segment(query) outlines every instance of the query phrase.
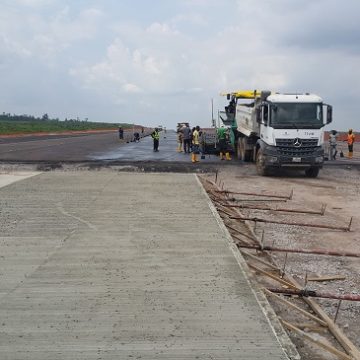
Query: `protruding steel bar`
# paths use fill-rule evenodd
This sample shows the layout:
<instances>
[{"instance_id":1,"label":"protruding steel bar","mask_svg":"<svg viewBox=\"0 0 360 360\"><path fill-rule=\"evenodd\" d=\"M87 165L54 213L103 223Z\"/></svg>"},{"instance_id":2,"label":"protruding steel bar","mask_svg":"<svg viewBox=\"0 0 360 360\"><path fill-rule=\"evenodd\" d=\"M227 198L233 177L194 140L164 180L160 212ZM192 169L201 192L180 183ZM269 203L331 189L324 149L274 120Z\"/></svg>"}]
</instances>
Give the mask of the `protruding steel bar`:
<instances>
[{"instance_id":1,"label":"protruding steel bar","mask_svg":"<svg viewBox=\"0 0 360 360\"><path fill-rule=\"evenodd\" d=\"M227 198L227 201L236 202L286 202L289 200L287 199L253 199L243 199L231 198Z\"/></svg>"},{"instance_id":2,"label":"protruding steel bar","mask_svg":"<svg viewBox=\"0 0 360 360\"><path fill-rule=\"evenodd\" d=\"M255 249L253 250L266 251L282 252L293 253L298 253L319 255L332 256L354 257L358 258L360 257L360 253L356 253L344 251L335 251L323 249L305 249L287 248L289 249L265 245L262 247L258 245L238 245L240 244L236 245L240 248Z\"/></svg>"},{"instance_id":3,"label":"protruding steel bar","mask_svg":"<svg viewBox=\"0 0 360 360\"><path fill-rule=\"evenodd\" d=\"M285 252L285 257L283 267L281 271L281 278L283 278L285 274L286 264L287 264L288 252Z\"/></svg>"},{"instance_id":4,"label":"protruding steel bar","mask_svg":"<svg viewBox=\"0 0 360 360\"><path fill-rule=\"evenodd\" d=\"M340 294L328 292L324 292L307 289L298 289L290 288L286 289L282 288L266 288L270 291L274 293L279 293L289 295L293 295L303 297L312 297L332 299L336 300L336 299L340 300L355 301L360 301L360 295L354 294Z\"/></svg>"},{"instance_id":5,"label":"protruding steel bar","mask_svg":"<svg viewBox=\"0 0 360 360\"><path fill-rule=\"evenodd\" d=\"M279 208L273 208L266 206L256 205L238 204L240 205L226 204L221 204L226 207L237 208L241 208L258 210L271 211L285 212L296 213L310 214L319 215L324 215L324 204L319 211L309 210L299 210L295 209Z\"/></svg>"},{"instance_id":6,"label":"protruding steel bar","mask_svg":"<svg viewBox=\"0 0 360 360\"><path fill-rule=\"evenodd\" d=\"M339 300L339 301L336 311L334 318L334 323L336 322L337 318L340 308L342 300Z\"/></svg>"},{"instance_id":7,"label":"protruding steel bar","mask_svg":"<svg viewBox=\"0 0 360 360\"><path fill-rule=\"evenodd\" d=\"M290 194L291 195L285 195L269 194L246 192L237 192L226 190L215 190L215 191L220 193L235 194L243 195L256 196L262 197L277 198L291 200L293 195L293 189Z\"/></svg>"},{"instance_id":8,"label":"protruding steel bar","mask_svg":"<svg viewBox=\"0 0 360 360\"><path fill-rule=\"evenodd\" d=\"M349 224L347 227L320 224L298 223L282 221L273 220L267 219L263 219L255 217L235 216L230 216L231 219L254 221L258 222L271 223L285 225L301 226L308 227L321 228L328 229L344 231L350 231L351 224L352 220L352 217Z\"/></svg>"}]
</instances>

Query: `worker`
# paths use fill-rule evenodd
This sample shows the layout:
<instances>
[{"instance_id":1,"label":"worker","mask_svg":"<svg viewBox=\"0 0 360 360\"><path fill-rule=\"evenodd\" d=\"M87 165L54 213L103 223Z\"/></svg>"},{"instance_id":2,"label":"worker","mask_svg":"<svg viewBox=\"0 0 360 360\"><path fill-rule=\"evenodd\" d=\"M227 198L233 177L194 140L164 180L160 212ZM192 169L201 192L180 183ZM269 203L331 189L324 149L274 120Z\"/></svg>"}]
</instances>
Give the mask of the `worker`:
<instances>
[{"instance_id":1,"label":"worker","mask_svg":"<svg viewBox=\"0 0 360 360\"><path fill-rule=\"evenodd\" d=\"M227 108L226 109L228 113L233 114L235 113L236 105L235 99L233 96Z\"/></svg>"},{"instance_id":2,"label":"worker","mask_svg":"<svg viewBox=\"0 0 360 360\"><path fill-rule=\"evenodd\" d=\"M217 129L217 137L219 142L220 156L220 160L224 160L224 156L223 158L224 154L227 161L231 160L231 158L228 149L227 142L228 136L227 129L223 126Z\"/></svg>"},{"instance_id":3,"label":"worker","mask_svg":"<svg viewBox=\"0 0 360 360\"><path fill-rule=\"evenodd\" d=\"M192 163L195 163L199 161L197 158L197 155L200 154L200 146L199 137L200 127L196 125L195 129L192 134Z\"/></svg>"},{"instance_id":4,"label":"worker","mask_svg":"<svg viewBox=\"0 0 360 360\"><path fill-rule=\"evenodd\" d=\"M193 134L196 129L194 126L191 130L190 137L190 152L194 151L193 150Z\"/></svg>"},{"instance_id":5,"label":"worker","mask_svg":"<svg viewBox=\"0 0 360 360\"><path fill-rule=\"evenodd\" d=\"M191 134L191 130L188 123L187 125L186 123L185 127L182 128L183 140L183 145L184 153L190 153L190 144Z\"/></svg>"},{"instance_id":6,"label":"worker","mask_svg":"<svg viewBox=\"0 0 360 360\"><path fill-rule=\"evenodd\" d=\"M177 136L177 144L178 142L177 152L182 152L183 144L183 133L182 131L183 127L182 125L179 129L178 127Z\"/></svg>"},{"instance_id":7,"label":"worker","mask_svg":"<svg viewBox=\"0 0 360 360\"><path fill-rule=\"evenodd\" d=\"M330 149L329 156L330 160L336 160L337 150L337 142L336 135L338 133L334 130L332 130L329 136L329 145Z\"/></svg>"},{"instance_id":8,"label":"worker","mask_svg":"<svg viewBox=\"0 0 360 360\"><path fill-rule=\"evenodd\" d=\"M154 152L158 152L159 142L160 135L159 134L158 128L154 128L156 129L152 132L151 136L153 139L153 150Z\"/></svg>"},{"instance_id":9,"label":"worker","mask_svg":"<svg viewBox=\"0 0 360 360\"><path fill-rule=\"evenodd\" d=\"M122 127L119 127L118 131L119 133L119 139L123 139L123 137L124 131Z\"/></svg>"},{"instance_id":10,"label":"worker","mask_svg":"<svg viewBox=\"0 0 360 360\"><path fill-rule=\"evenodd\" d=\"M348 157L350 160L353 156L353 145L355 140L355 136L352 129L349 129L347 138L348 148Z\"/></svg>"},{"instance_id":11,"label":"worker","mask_svg":"<svg viewBox=\"0 0 360 360\"><path fill-rule=\"evenodd\" d=\"M134 142L140 142L140 134L137 132L135 132L134 135Z\"/></svg>"}]
</instances>

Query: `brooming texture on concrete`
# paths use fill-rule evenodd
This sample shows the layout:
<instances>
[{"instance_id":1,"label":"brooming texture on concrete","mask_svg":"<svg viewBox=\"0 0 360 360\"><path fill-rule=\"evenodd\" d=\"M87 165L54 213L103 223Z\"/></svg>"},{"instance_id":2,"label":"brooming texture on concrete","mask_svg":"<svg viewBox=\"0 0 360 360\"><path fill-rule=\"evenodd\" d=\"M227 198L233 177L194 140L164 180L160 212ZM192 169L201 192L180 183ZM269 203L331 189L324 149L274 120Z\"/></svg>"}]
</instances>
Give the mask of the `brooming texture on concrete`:
<instances>
[{"instance_id":1,"label":"brooming texture on concrete","mask_svg":"<svg viewBox=\"0 0 360 360\"><path fill-rule=\"evenodd\" d=\"M244 276L228 245L225 235L211 212L205 196L194 175L166 174L120 173L109 171L48 172L1 188L0 285L0 350L1 360L28 359L35 360L116 359L286 359Z\"/></svg>"}]
</instances>

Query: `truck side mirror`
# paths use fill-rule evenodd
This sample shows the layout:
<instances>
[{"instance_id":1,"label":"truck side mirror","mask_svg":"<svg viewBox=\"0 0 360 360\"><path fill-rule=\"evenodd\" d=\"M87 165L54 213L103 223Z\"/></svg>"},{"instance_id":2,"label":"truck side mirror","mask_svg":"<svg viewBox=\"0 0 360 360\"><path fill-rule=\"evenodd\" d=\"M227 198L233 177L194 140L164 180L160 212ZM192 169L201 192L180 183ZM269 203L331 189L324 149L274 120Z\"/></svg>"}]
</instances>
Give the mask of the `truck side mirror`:
<instances>
[{"instance_id":1,"label":"truck side mirror","mask_svg":"<svg viewBox=\"0 0 360 360\"><path fill-rule=\"evenodd\" d=\"M327 104L327 109L326 124L330 124L332 121L332 106L328 105Z\"/></svg>"},{"instance_id":2,"label":"truck side mirror","mask_svg":"<svg viewBox=\"0 0 360 360\"><path fill-rule=\"evenodd\" d=\"M227 94L227 100L230 100L231 96L230 98L230 94Z\"/></svg>"}]
</instances>

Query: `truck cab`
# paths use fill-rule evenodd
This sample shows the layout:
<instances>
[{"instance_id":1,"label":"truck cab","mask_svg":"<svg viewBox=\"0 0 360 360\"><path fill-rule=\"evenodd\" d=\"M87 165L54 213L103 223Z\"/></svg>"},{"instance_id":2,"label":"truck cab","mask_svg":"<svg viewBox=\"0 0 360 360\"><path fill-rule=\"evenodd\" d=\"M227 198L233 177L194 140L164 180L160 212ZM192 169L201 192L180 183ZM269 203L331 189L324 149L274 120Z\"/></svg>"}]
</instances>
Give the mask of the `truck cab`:
<instances>
[{"instance_id":1,"label":"truck cab","mask_svg":"<svg viewBox=\"0 0 360 360\"><path fill-rule=\"evenodd\" d=\"M305 174L310 177L316 177L323 165L324 157L324 126L332 121L332 110L331 106L323 104L323 100L319 96L312 94L280 94L276 93L263 97L256 110L256 121L259 125L259 138L256 145L256 160L258 172L263 175L271 168L287 167L300 168L305 169ZM326 113L326 119L324 119L324 113Z\"/></svg>"},{"instance_id":2,"label":"truck cab","mask_svg":"<svg viewBox=\"0 0 360 360\"><path fill-rule=\"evenodd\" d=\"M268 91L245 91L229 94L228 99L235 100L235 110L232 114L226 106L226 120L232 121L234 136L234 145L237 149L238 157L243 160L248 161L252 160L256 161L257 170L260 175L265 175L279 168L291 168L304 169L306 176L316 177L323 165L324 157L324 126L332 121L332 107L323 103L322 99L318 95L308 93L302 94L274 93ZM240 99L252 99L245 103Z\"/></svg>"}]
</instances>

